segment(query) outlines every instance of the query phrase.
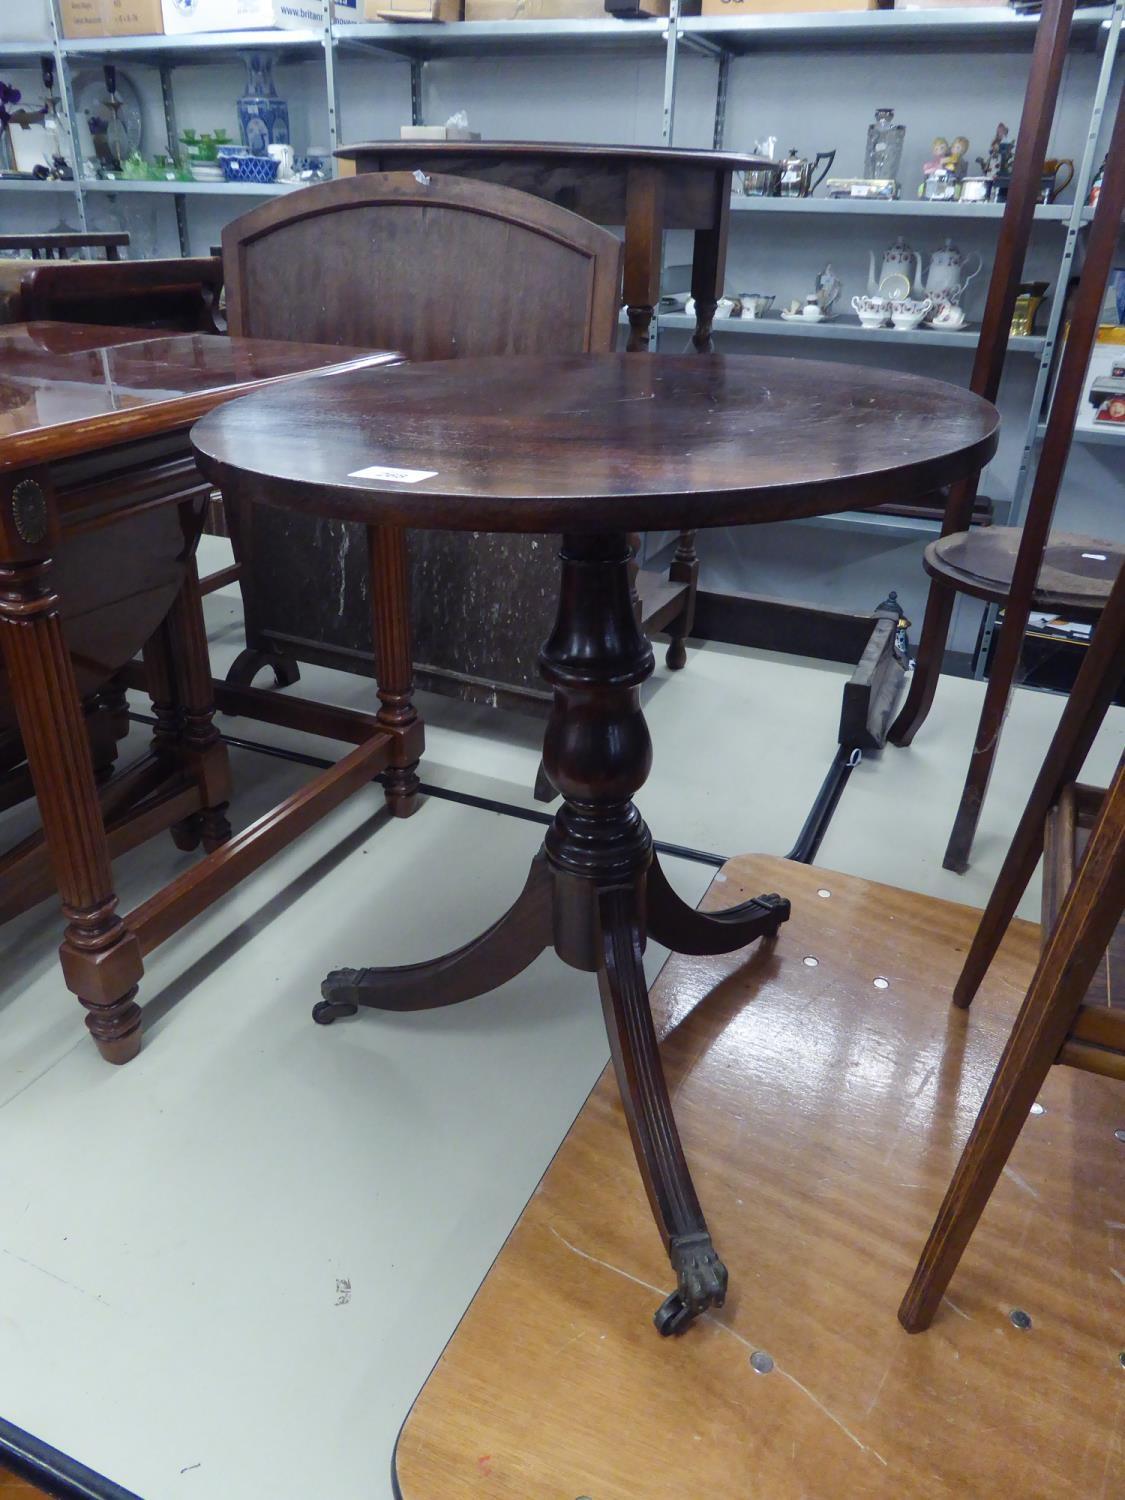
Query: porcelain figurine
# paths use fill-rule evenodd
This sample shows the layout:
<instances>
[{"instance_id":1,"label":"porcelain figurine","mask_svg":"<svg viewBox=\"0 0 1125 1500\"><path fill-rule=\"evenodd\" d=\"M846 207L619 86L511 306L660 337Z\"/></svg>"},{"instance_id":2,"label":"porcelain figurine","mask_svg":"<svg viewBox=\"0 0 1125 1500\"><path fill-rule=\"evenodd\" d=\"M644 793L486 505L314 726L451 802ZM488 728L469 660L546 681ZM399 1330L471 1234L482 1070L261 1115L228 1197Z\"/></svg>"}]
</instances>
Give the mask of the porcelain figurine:
<instances>
[{"instance_id":1,"label":"porcelain figurine","mask_svg":"<svg viewBox=\"0 0 1125 1500\"><path fill-rule=\"evenodd\" d=\"M831 263L827 263L815 280L816 300L823 314L827 316L831 314L842 290L842 283L834 271Z\"/></svg>"},{"instance_id":2,"label":"porcelain figurine","mask_svg":"<svg viewBox=\"0 0 1125 1500\"><path fill-rule=\"evenodd\" d=\"M975 251L965 257L951 239L947 238L942 247L931 256L923 291L925 296L930 298L939 312L946 305L958 305L968 284L982 269L982 259ZM969 264L975 258L977 265L970 271Z\"/></svg>"},{"instance_id":3,"label":"porcelain figurine","mask_svg":"<svg viewBox=\"0 0 1125 1500\"><path fill-rule=\"evenodd\" d=\"M987 156L975 158L983 175L990 178L995 178L1008 175L1011 169L1011 161L1015 148L1015 143L1008 140L1009 130L1005 123L999 122Z\"/></svg>"},{"instance_id":4,"label":"porcelain figurine","mask_svg":"<svg viewBox=\"0 0 1125 1500\"><path fill-rule=\"evenodd\" d=\"M900 300L911 295L916 284L920 282L922 273L920 254L912 249L903 237L899 236L884 252L877 276L874 252L869 252L869 270L868 293L873 296L880 294L891 300Z\"/></svg>"}]
</instances>

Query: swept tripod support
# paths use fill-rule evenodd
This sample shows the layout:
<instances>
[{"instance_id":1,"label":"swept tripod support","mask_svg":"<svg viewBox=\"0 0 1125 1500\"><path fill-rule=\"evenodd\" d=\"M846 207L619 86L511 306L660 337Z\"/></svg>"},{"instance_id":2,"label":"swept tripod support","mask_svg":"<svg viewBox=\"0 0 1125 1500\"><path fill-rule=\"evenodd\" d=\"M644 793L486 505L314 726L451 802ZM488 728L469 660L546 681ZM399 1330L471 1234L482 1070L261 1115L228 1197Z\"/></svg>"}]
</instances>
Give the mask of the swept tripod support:
<instances>
[{"instance_id":1,"label":"swept tripod support","mask_svg":"<svg viewBox=\"0 0 1125 1500\"><path fill-rule=\"evenodd\" d=\"M543 677L554 687L554 703L545 733L543 765L563 800L515 905L481 936L438 960L397 968L344 969L328 974L313 1018L323 1024L367 1006L400 1012L458 1004L512 979L548 947L575 969L596 973L620 1092L642 1179L678 1284L655 1314L656 1327L665 1335L681 1332L706 1308L723 1305L728 1274L712 1242L683 1151L665 1083L643 967L647 938L689 955L726 953L775 934L790 912L789 902L772 893L716 914L698 913L673 892L654 854L651 835L632 799L651 769L651 743L640 704L640 688L653 670L653 652L637 623L631 597L628 538L618 533L563 537L560 603L554 629L539 658Z\"/></svg>"}]
</instances>

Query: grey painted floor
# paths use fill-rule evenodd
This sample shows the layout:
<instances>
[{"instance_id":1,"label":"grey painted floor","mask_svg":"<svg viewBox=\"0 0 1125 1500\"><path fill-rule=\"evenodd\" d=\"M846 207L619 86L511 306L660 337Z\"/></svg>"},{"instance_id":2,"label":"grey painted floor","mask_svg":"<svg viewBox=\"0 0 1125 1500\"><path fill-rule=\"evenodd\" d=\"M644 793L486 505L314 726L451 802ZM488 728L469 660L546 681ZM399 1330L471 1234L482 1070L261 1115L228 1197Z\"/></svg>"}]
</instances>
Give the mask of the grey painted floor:
<instances>
[{"instance_id":1,"label":"grey painted floor","mask_svg":"<svg viewBox=\"0 0 1125 1500\"><path fill-rule=\"evenodd\" d=\"M407 823L386 819L375 791L357 796L151 958L142 990L148 1021L142 1056L118 1071L98 1060L54 966L59 919L47 903L0 932L0 1130L0 1414L151 1500L167 1497L386 1500L393 1436L424 1378L608 1056L593 983L547 956L502 990L457 1009L403 1017L364 1015L324 1031L308 1019L324 970L341 962L408 962L460 943L488 923L517 892L539 834L529 823L431 798ZM792 658L711 647L693 650L683 674L658 673L647 698L657 764L639 800L658 838L722 853L783 852L792 844L833 755L844 670ZM853 775L817 862L980 905L1062 704L1039 694L1017 692L971 875L958 879L939 867L980 700L981 685L948 679L916 747L869 759ZM538 756L535 721L428 698L428 781L527 805ZM235 750L236 824L248 822L305 779L301 767ZM123 910L189 859L160 838L118 865ZM237 599L219 594L207 602L215 665L220 671L239 646ZM1125 735L1125 713L1116 710L1091 758L1091 779L1106 779ZM368 682L308 671L308 691L358 704L371 692ZM706 865L673 859L668 869L684 896L697 901L711 876ZM231 732L295 742L261 725L224 720Z\"/></svg>"}]
</instances>

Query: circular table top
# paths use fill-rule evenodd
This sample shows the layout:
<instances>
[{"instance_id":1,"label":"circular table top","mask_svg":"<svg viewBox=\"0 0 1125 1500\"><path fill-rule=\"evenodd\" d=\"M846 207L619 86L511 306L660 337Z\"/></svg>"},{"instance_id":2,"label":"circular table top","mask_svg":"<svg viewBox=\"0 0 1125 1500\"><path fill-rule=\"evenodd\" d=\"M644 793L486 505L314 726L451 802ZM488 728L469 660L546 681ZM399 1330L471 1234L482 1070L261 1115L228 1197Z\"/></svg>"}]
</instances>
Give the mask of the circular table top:
<instances>
[{"instance_id":1,"label":"circular table top","mask_svg":"<svg viewBox=\"0 0 1125 1500\"><path fill-rule=\"evenodd\" d=\"M1079 534L1054 532L1047 538L1033 596L1034 609L1057 612L1082 620L1096 619L1104 608L1120 569L1125 565L1125 547L1121 543ZM929 544L923 553L926 570L963 592L1000 604L1008 598L1022 534L1022 528L993 526L948 535Z\"/></svg>"},{"instance_id":2,"label":"circular table top","mask_svg":"<svg viewBox=\"0 0 1125 1500\"><path fill-rule=\"evenodd\" d=\"M743 171L749 170L780 169L780 162L750 154L682 148L524 141L446 141L394 140L362 143L340 148L333 154L340 159L357 160L371 153L413 155L424 153L436 156L513 158L530 157L578 158L614 162L638 162L660 165Z\"/></svg>"},{"instance_id":3,"label":"circular table top","mask_svg":"<svg viewBox=\"0 0 1125 1500\"><path fill-rule=\"evenodd\" d=\"M452 360L303 380L231 402L196 424L191 438L204 474L252 500L342 519L424 528L508 532L593 532L691 528L772 521L914 499L978 471L995 452L999 415L991 404L951 384L895 372L795 359L732 356L609 354Z\"/></svg>"}]
</instances>

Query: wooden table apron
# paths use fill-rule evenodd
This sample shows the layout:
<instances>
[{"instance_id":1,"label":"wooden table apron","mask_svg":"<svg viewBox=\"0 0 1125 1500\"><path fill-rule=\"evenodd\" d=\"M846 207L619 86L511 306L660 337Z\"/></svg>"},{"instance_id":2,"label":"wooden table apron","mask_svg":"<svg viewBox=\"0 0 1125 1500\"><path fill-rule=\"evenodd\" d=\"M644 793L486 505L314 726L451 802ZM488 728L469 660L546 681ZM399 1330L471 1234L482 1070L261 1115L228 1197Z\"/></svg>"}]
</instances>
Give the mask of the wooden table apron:
<instances>
[{"instance_id":1,"label":"wooden table apron","mask_svg":"<svg viewBox=\"0 0 1125 1500\"><path fill-rule=\"evenodd\" d=\"M648 776L652 751L639 694L655 663L639 624L630 586L628 532L640 528L775 520L924 492L979 469L995 452L998 417L992 406L950 385L884 372L777 359L636 358L626 355L448 361L390 369L375 385L363 372L235 402L198 423L192 436L202 470L225 488L241 486L247 499L380 526L562 533L561 578L556 623L539 656L540 671L554 694L542 751L544 770L563 801L514 905L481 937L434 961L397 968L342 969L329 973L313 1018L326 1024L363 1006L402 1012L460 1003L512 979L549 947L579 971L596 972L617 1076L639 1167L678 1284L654 1319L662 1334L677 1333L726 1296L727 1272L712 1243L678 1136L653 1029L642 959L648 938L686 955L729 952L774 935L789 915L789 902L772 892L720 913L696 913L673 892L655 854L651 835L632 798Z\"/></svg>"},{"instance_id":2,"label":"wooden table apron","mask_svg":"<svg viewBox=\"0 0 1125 1500\"><path fill-rule=\"evenodd\" d=\"M202 336L168 337L138 330L36 324L4 330L0 342L0 642L5 670L0 676L0 808L35 790L43 831L0 857L0 921L58 888L66 924L60 955L65 981L87 1010L87 1026L106 1060L125 1062L139 1049L141 1013L135 1001L144 955L329 808L396 759L419 754L421 729L358 715L348 737L363 743L315 785L233 840L224 814L231 789L226 750L212 721L214 702L194 556L211 487L198 473L188 439L191 421L230 395L326 365L344 368L374 361L360 354L341 362L339 350ZM208 855L124 919L117 914L110 857L167 827L184 850L203 845ZM124 690L115 679L141 648L157 721L150 754L111 780L116 742L127 730ZM110 734L97 779L90 746L106 743L90 726L103 719ZM133 380L112 380L117 359Z\"/></svg>"},{"instance_id":3,"label":"wooden table apron","mask_svg":"<svg viewBox=\"0 0 1125 1500\"><path fill-rule=\"evenodd\" d=\"M749 155L713 151L504 142L376 142L344 147L335 154L359 172L417 170L465 176L508 186L548 200L602 225L624 226L623 297L630 323L629 352L648 349L651 322L659 299L664 230L694 230L691 294L695 300L694 346L701 351L712 349L712 324L724 283L733 172L768 169L777 164Z\"/></svg>"}]
</instances>

